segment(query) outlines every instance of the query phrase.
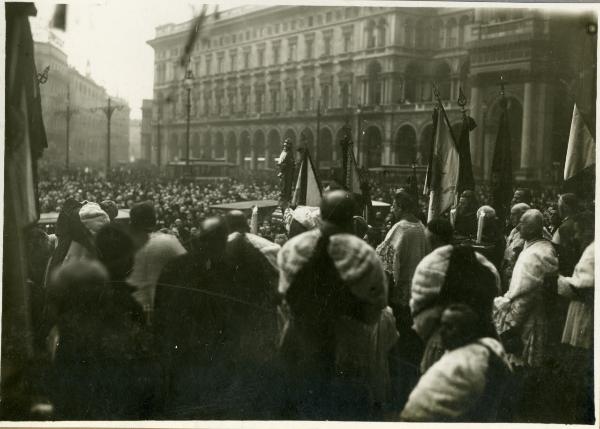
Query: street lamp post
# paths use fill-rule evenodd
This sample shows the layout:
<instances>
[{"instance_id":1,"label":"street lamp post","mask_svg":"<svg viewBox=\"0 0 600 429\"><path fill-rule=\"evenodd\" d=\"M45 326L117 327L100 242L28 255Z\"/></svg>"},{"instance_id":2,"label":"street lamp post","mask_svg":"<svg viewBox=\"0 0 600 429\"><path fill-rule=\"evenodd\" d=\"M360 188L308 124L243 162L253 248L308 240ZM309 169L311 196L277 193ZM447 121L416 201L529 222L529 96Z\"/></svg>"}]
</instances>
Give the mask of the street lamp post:
<instances>
[{"instance_id":1,"label":"street lamp post","mask_svg":"<svg viewBox=\"0 0 600 429\"><path fill-rule=\"evenodd\" d=\"M186 120L186 166L189 171L190 159L190 126L191 104L191 90L193 86L193 74L191 68L188 67L185 76L184 81L184 85L187 91L187 98L186 111L187 115Z\"/></svg>"},{"instance_id":2,"label":"street lamp post","mask_svg":"<svg viewBox=\"0 0 600 429\"><path fill-rule=\"evenodd\" d=\"M364 166L364 158L362 153L361 152L361 146L362 124L362 116L361 118L362 110L361 106L359 103L356 110L358 122L357 129L357 154L358 162L361 167Z\"/></svg>"},{"instance_id":3,"label":"street lamp post","mask_svg":"<svg viewBox=\"0 0 600 429\"><path fill-rule=\"evenodd\" d=\"M66 107L64 111L57 112L60 116L65 116L66 122L66 126L65 133L66 131L65 140L65 166L67 170L70 168L70 118L79 111L71 108L70 97L70 85L67 85L67 100Z\"/></svg>"},{"instance_id":4,"label":"street lamp post","mask_svg":"<svg viewBox=\"0 0 600 429\"><path fill-rule=\"evenodd\" d=\"M111 163L111 119L113 114L115 110L120 110L124 107L120 105L111 105L111 97L108 97L107 106L105 107L91 109L95 111L99 109L106 115L107 119L107 142L106 169L106 173L107 177L110 171Z\"/></svg>"}]
</instances>

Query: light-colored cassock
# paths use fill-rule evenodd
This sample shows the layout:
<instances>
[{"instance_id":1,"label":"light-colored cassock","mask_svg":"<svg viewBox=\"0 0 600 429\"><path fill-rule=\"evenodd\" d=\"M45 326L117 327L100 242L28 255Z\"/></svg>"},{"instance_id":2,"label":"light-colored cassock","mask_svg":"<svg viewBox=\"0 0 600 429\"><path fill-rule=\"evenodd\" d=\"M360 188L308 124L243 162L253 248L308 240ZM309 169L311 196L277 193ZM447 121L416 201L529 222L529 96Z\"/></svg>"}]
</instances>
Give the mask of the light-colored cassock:
<instances>
[{"instance_id":1,"label":"light-colored cassock","mask_svg":"<svg viewBox=\"0 0 600 429\"><path fill-rule=\"evenodd\" d=\"M137 290L133 293L133 297L139 302L145 312L151 312L154 307L154 301L157 283L159 279L162 269L172 260L177 257L186 253L186 251L177 238L169 234L157 232L150 234L147 242L136 252L132 271L127 280L130 285L134 286Z\"/></svg>"},{"instance_id":2,"label":"light-colored cassock","mask_svg":"<svg viewBox=\"0 0 600 429\"><path fill-rule=\"evenodd\" d=\"M562 342L575 347L590 349L593 343L593 299L589 301L572 300L569 306L562 338ZM560 277L558 282L561 295L573 297L574 293L570 289L571 287L578 290L594 288L594 241L585 250L576 266L572 277Z\"/></svg>"},{"instance_id":3,"label":"light-colored cassock","mask_svg":"<svg viewBox=\"0 0 600 429\"><path fill-rule=\"evenodd\" d=\"M502 264L502 280L504 291L508 288L512 274L518 255L524 246L525 240L521 237L520 232L517 228L513 228L508 236Z\"/></svg>"},{"instance_id":4,"label":"light-colored cassock","mask_svg":"<svg viewBox=\"0 0 600 429\"><path fill-rule=\"evenodd\" d=\"M281 248L278 244L272 242L258 235L250 233L244 233L249 242L264 255L274 270L278 270L277 261L277 256ZM228 241L233 241L240 233L235 232L228 235Z\"/></svg>"},{"instance_id":5,"label":"light-colored cassock","mask_svg":"<svg viewBox=\"0 0 600 429\"><path fill-rule=\"evenodd\" d=\"M393 226L386 236L383 242L377 247L376 251L382 262L385 270L393 274L394 282L393 304L409 305L411 290L411 283L416 268L419 263L429 252L429 246L425 234L425 228L421 222L411 222L402 220Z\"/></svg>"},{"instance_id":6,"label":"light-colored cassock","mask_svg":"<svg viewBox=\"0 0 600 429\"><path fill-rule=\"evenodd\" d=\"M510 368L503 347L497 340L490 338L482 338L472 343L448 352L423 375L410 395L407 403L401 414L401 420L419 422L462 421L469 419L468 415L477 415L481 406L491 406L482 402L488 379L488 374L491 353L495 354L506 366L508 372Z\"/></svg>"},{"instance_id":7,"label":"light-colored cassock","mask_svg":"<svg viewBox=\"0 0 600 429\"><path fill-rule=\"evenodd\" d=\"M515 265L508 292L504 296L497 298L494 303L494 320L498 333L502 334L513 327L520 331L523 344L523 351L520 356L509 354L510 361L518 365L525 365L535 367L540 366L546 354L548 335L548 323L547 316L544 306L544 288L546 279L556 274L558 270L558 261L556 252L550 241L542 239L531 242L526 242L523 250L519 256Z\"/></svg>"}]
</instances>

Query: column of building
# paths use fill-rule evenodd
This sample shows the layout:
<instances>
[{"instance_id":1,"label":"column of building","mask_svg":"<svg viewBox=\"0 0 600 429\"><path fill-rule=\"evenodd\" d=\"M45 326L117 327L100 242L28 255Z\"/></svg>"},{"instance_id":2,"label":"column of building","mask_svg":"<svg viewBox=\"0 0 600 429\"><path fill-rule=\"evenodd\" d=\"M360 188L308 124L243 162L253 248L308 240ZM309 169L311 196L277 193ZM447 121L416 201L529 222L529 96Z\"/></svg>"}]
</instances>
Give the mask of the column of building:
<instances>
[{"instance_id":1,"label":"column of building","mask_svg":"<svg viewBox=\"0 0 600 429\"><path fill-rule=\"evenodd\" d=\"M534 92L536 92L535 83L528 81L524 83L524 84L522 127L521 140L521 161L519 166L513 164L513 169L521 168L528 172L534 165L535 155L532 149L536 142L533 132L535 125L533 122L536 110L534 98Z\"/></svg>"}]
</instances>

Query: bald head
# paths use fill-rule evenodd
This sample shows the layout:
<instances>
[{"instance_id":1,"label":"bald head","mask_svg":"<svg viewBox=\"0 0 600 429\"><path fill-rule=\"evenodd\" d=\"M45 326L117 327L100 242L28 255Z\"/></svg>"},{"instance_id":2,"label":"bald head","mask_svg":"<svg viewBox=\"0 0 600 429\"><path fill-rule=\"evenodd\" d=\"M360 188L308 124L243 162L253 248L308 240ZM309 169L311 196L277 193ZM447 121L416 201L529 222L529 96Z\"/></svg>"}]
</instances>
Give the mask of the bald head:
<instances>
[{"instance_id":1,"label":"bald head","mask_svg":"<svg viewBox=\"0 0 600 429\"><path fill-rule=\"evenodd\" d=\"M521 236L527 241L533 240L542 237L543 231L543 217L542 213L538 210L534 209L530 209L525 212L521 217L521 224L520 228Z\"/></svg>"},{"instance_id":2,"label":"bald head","mask_svg":"<svg viewBox=\"0 0 600 429\"><path fill-rule=\"evenodd\" d=\"M511 209L510 216L510 221L512 226L515 227L518 225L521 218L523 214L527 211L531 209L531 208L528 204L524 203L518 203L514 205L513 205Z\"/></svg>"},{"instance_id":3,"label":"bald head","mask_svg":"<svg viewBox=\"0 0 600 429\"><path fill-rule=\"evenodd\" d=\"M356 203L350 194L344 190L335 190L324 194L320 207L321 217L324 222L328 222L351 232L353 231L353 220L357 207Z\"/></svg>"},{"instance_id":4,"label":"bald head","mask_svg":"<svg viewBox=\"0 0 600 429\"><path fill-rule=\"evenodd\" d=\"M224 253L228 235L228 231L224 221L217 217L210 217L202 221L200 231L197 237L193 239L193 246L195 250L203 253L212 259L219 259Z\"/></svg>"}]
</instances>

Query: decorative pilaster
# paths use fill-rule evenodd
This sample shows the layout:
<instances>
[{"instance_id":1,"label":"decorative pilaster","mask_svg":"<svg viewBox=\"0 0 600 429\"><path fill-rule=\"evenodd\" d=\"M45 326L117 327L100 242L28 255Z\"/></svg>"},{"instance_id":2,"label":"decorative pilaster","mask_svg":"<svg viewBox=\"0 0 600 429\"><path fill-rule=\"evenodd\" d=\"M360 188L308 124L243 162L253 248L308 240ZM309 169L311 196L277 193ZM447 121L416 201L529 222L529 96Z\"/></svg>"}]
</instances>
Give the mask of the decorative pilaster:
<instances>
[{"instance_id":1,"label":"decorative pilaster","mask_svg":"<svg viewBox=\"0 0 600 429\"><path fill-rule=\"evenodd\" d=\"M533 117L534 103L533 99L534 93L533 82L527 82L524 84L523 111L522 122L521 145L521 156L520 165L513 164L513 168L528 168L532 167L532 147L536 144L533 140L532 132L534 125Z\"/></svg>"}]
</instances>

